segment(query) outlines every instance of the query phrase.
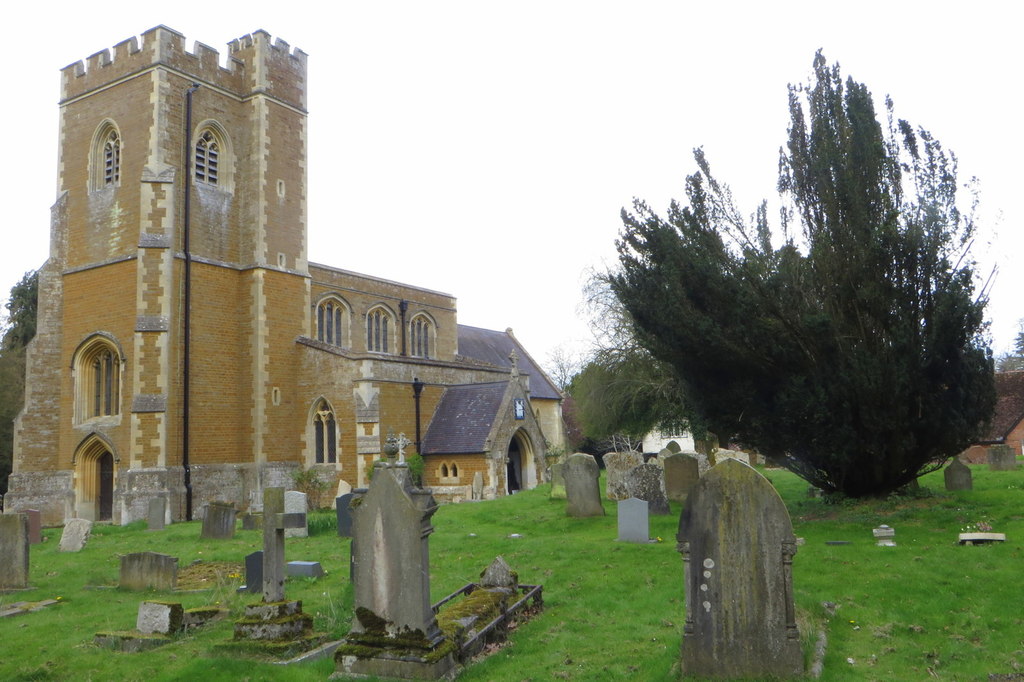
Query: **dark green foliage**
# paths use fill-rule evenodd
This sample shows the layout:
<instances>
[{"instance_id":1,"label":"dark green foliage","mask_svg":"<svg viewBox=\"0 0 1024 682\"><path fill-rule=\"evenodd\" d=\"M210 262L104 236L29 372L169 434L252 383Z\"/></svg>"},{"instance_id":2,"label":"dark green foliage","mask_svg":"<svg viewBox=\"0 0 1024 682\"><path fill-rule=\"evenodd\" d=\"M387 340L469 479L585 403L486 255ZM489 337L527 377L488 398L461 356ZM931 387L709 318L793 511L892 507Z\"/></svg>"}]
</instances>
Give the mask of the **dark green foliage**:
<instances>
[{"instance_id":1,"label":"dark green foliage","mask_svg":"<svg viewBox=\"0 0 1024 682\"><path fill-rule=\"evenodd\" d=\"M8 477L12 469L13 445L13 421L23 406L25 369L25 348L35 335L37 308L38 273L34 271L25 274L21 281L12 287L6 307L8 312L0 342L0 495L7 493Z\"/></svg>"},{"instance_id":2,"label":"dark green foliage","mask_svg":"<svg viewBox=\"0 0 1024 682\"><path fill-rule=\"evenodd\" d=\"M621 270L611 277L612 289L634 320L637 340L658 360L675 370L685 398L685 409L698 435L705 429L755 448L821 488L855 497L889 493L939 465L974 441L994 408L993 360L983 337L985 296L975 294L973 264L966 254L975 226L957 207L956 162L927 131L893 119L890 102L887 131L878 122L870 94L863 85L842 78L818 53L814 62L815 80L809 87L790 86L790 138L781 155L779 189L786 203L781 244L774 247L764 204L750 225L734 207L728 188L716 182L700 149L695 153L699 172L686 179L687 206L673 202L664 220L638 200L632 214L623 211L624 229L619 245Z\"/></svg>"}]
</instances>

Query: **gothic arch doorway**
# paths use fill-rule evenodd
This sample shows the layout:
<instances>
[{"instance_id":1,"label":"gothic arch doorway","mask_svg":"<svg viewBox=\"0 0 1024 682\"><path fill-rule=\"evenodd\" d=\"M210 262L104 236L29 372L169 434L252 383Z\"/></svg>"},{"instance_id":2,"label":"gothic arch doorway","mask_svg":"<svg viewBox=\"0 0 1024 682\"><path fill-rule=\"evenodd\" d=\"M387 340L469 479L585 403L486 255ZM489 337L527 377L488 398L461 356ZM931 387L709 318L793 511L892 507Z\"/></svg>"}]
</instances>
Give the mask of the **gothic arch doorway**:
<instances>
[{"instance_id":1,"label":"gothic arch doorway","mask_svg":"<svg viewBox=\"0 0 1024 682\"><path fill-rule=\"evenodd\" d=\"M533 447L529 436L525 430L520 429L511 437L506 454L506 494L513 494L522 489L530 489L536 486L536 476Z\"/></svg>"},{"instance_id":2,"label":"gothic arch doorway","mask_svg":"<svg viewBox=\"0 0 1024 682\"><path fill-rule=\"evenodd\" d=\"M97 521L110 521L113 516L113 500L115 472L115 459L111 447L104 439L94 434L82 442L75 455L75 477L76 517Z\"/></svg>"}]
</instances>

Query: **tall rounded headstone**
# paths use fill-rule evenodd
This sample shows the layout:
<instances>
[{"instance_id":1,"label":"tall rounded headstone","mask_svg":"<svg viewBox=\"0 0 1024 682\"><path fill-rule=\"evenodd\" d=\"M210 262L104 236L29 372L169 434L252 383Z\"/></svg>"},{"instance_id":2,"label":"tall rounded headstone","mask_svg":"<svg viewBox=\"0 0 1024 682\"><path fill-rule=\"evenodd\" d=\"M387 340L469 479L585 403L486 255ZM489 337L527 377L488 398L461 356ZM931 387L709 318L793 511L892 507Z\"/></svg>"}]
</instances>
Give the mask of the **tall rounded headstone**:
<instances>
[{"instance_id":1,"label":"tall rounded headstone","mask_svg":"<svg viewBox=\"0 0 1024 682\"><path fill-rule=\"evenodd\" d=\"M576 453L567 458L563 470L567 500L567 515L574 517L600 516L606 514L601 503L599 485L599 468L595 459L590 454Z\"/></svg>"},{"instance_id":2,"label":"tall rounded headstone","mask_svg":"<svg viewBox=\"0 0 1024 682\"><path fill-rule=\"evenodd\" d=\"M944 480L946 491L965 490L972 490L973 486L972 473L969 467L958 458L954 458L950 464L944 469Z\"/></svg>"},{"instance_id":3,"label":"tall rounded headstone","mask_svg":"<svg viewBox=\"0 0 1024 682\"><path fill-rule=\"evenodd\" d=\"M795 677L803 673L803 660L795 617L792 586L792 559L798 549L787 509L773 486L750 466L729 458L712 468L692 489L680 517L677 548L683 557L686 613L680 663L684 674L700 677Z\"/></svg>"},{"instance_id":4,"label":"tall rounded headstone","mask_svg":"<svg viewBox=\"0 0 1024 682\"><path fill-rule=\"evenodd\" d=\"M670 509L664 486L663 469L651 461L633 468L626 476L626 486L630 496L648 502L649 510L652 515L666 515L670 513Z\"/></svg>"},{"instance_id":5,"label":"tall rounded headstone","mask_svg":"<svg viewBox=\"0 0 1024 682\"><path fill-rule=\"evenodd\" d=\"M664 461L664 472L666 495L670 501L681 502L685 500L693 486L699 481L699 464L696 458L686 453L679 452L666 457Z\"/></svg>"}]
</instances>

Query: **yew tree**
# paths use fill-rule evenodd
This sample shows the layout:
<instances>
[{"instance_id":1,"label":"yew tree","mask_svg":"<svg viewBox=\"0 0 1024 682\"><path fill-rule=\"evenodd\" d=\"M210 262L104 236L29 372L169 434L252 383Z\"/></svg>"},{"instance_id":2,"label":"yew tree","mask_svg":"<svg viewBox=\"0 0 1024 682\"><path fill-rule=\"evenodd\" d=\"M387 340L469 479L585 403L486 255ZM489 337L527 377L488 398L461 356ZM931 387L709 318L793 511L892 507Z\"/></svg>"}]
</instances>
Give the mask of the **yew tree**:
<instances>
[{"instance_id":1,"label":"yew tree","mask_svg":"<svg viewBox=\"0 0 1024 682\"><path fill-rule=\"evenodd\" d=\"M930 133L895 117L890 99L881 122L866 86L842 77L838 65L829 66L819 51L810 83L790 86L788 140L780 155L781 225L772 230L764 203L751 219L737 211L728 187L715 180L702 150L695 151L698 171L686 179L686 202L672 202L664 218L637 200L631 212L623 211L624 227L618 245L620 268L610 275L611 288L630 316L637 341L677 376L685 413L699 435L703 429L754 448L822 489L857 497L889 493L936 468L977 439L994 406L993 359L985 337L984 288L979 288L969 250L974 231L973 192L958 183L956 159ZM962 212L957 198L966 195L970 206Z\"/></svg>"}]
</instances>

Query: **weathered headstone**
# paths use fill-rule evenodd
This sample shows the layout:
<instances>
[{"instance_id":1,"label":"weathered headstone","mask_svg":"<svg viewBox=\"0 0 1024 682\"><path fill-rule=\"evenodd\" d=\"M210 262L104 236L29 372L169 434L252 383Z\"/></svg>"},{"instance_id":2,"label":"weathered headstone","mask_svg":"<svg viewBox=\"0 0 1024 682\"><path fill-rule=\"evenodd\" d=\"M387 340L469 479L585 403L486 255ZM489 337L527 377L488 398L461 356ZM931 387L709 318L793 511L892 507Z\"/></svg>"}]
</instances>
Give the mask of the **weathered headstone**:
<instances>
[{"instance_id":1,"label":"weathered headstone","mask_svg":"<svg viewBox=\"0 0 1024 682\"><path fill-rule=\"evenodd\" d=\"M29 556L30 550L28 517L24 514L0 514L0 589L22 589L28 587L29 573Z\"/></svg>"},{"instance_id":2,"label":"weathered headstone","mask_svg":"<svg viewBox=\"0 0 1024 682\"><path fill-rule=\"evenodd\" d=\"M66 520L59 545L59 551L66 552L77 552L83 549L91 533L91 529L93 524L91 520L76 518Z\"/></svg>"},{"instance_id":3,"label":"weathered headstone","mask_svg":"<svg viewBox=\"0 0 1024 682\"><path fill-rule=\"evenodd\" d=\"M748 453L742 451L726 449L720 449L715 453L716 457L716 461L721 461L726 458L730 459L734 459L748 465L750 464L750 459Z\"/></svg>"},{"instance_id":4,"label":"weathered headstone","mask_svg":"<svg viewBox=\"0 0 1024 682\"><path fill-rule=\"evenodd\" d=\"M119 585L122 589L137 590L155 589L160 590L173 590L176 586L178 558L163 554L152 552L140 552L121 555Z\"/></svg>"},{"instance_id":5,"label":"weathered headstone","mask_svg":"<svg viewBox=\"0 0 1024 682\"><path fill-rule=\"evenodd\" d=\"M686 453L678 452L667 456L663 463L666 495L670 501L679 502L684 502L690 490L699 480L699 464L696 458Z\"/></svg>"},{"instance_id":6,"label":"weathered headstone","mask_svg":"<svg viewBox=\"0 0 1024 682\"><path fill-rule=\"evenodd\" d=\"M137 615L136 629L143 634L173 634L183 629L184 612L181 603L172 603L148 601L144 601L140 603Z\"/></svg>"},{"instance_id":7,"label":"weathered headstone","mask_svg":"<svg viewBox=\"0 0 1024 682\"><path fill-rule=\"evenodd\" d=\"M165 526L167 510L167 500L163 497L154 497L149 499L147 514L147 525L149 530L163 530Z\"/></svg>"},{"instance_id":8,"label":"weathered headstone","mask_svg":"<svg viewBox=\"0 0 1024 682\"><path fill-rule=\"evenodd\" d=\"M407 465L378 462L368 490L353 514L354 539L352 544L355 615L345 643L336 653L338 672L368 676L437 679L450 673L455 666L452 654L437 656L437 650L444 640L430 602L428 537L434 530L430 520L438 507L431 493L413 487Z\"/></svg>"},{"instance_id":9,"label":"weathered headstone","mask_svg":"<svg viewBox=\"0 0 1024 682\"><path fill-rule=\"evenodd\" d=\"M263 516L262 512L246 512L241 519L241 524L242 530L262 530Z\"/></svg>"},{"instance_id":10,"label":"weathered headstone","mask_svg":"<svg viewBox=\"0 0 1024 682\"><path fill-rule=\"evenodd\" d=\"M618 502L618 541L646 543L650 542L648 505L646 501L635 498L628 498Z\"/></svg>"},{"instance_id":11,"label":"weathered headstone","mask_svg":"<svg viewBox=\"0 0 1024 682\"><path fill-rule=\"evenodd\" d=\"M654 463L646 463L633 468L626 476L626 488L630 496L648 502L649 513L655 515L666 515L671 512L664 488L663 470Z\"/></svg>"},{"instance_id":12,"label":"weathered headstone","mask_svg":"<svg viewBox=\"0 0 1024 682\"><path fill-rule=\"evenodd\" d=\"M599 480L600 472L596 461L592 455L581 453L576 453L568 457L563 468L567 500L567 515L574 517L603 516L605 512L601 502Z\"/></svg>"},{"instance_id":13,"label":"weathered headstone","mask_svg":"<svg viewBox=\"0 0 1024 682\"><path fill-rule=\"evenodd\" d=\"M566 494L564 477L563 472L564 463L561 459L550 466L551 475L551 487L549 499L566 499Z\"/></svg>"},{"instance_id":14,"label":"weathered headstone","mask_svg":"<svg viewBox=\"0 0 1024 682\"><path fill-rule=\"evenodd\" d=\"M1015 452L1011 446L1004 444L997 444L988 447L986 456L989 469L993 471L1011 471L1016 469L1016 463Z\"/></svg>"},{"instance_id":15,"label":"weathered headstone","mask_svg":"<svg viewBox=\"0 0 1024 682\"><path fill-rule=\"evenodd\" d=\"M656 457L651 459L649 463L654 463L660 467L664 467L664 460L675 452L667 448L664 448L657 453Z\"/></svg>"},{"instance_id":16,"label":"weathered headstone","mask_svg":"<svg viewBox=\"0 0 1024 682\"><path fill-rule=\"evenodd\" d=\"M244 558L245 576L245 584L237 589L240 592L261 593L263 588L263 551L259 550L249 554Z\"/></svg>"},{"instance_id":17,"label":"weathered headstone","mask_svg":"<svg viewBox=\"0 0 1024 682\"><path fill-rule=\"evenodd\" d=\"M336 509L337 533L339 537L352 537L352 511L350 507L351 502L354 497L352 493L346 493L336 498Z\"/></svg>"},{"instance_id":18,"label":"weathered headstone","mask_svg":"<svg viewBox=\"0 0 1024 682\"><path fill-rule=\"evenodd\" d=\"M221 502L211 502L206 505L206 509L202 524L201 539L229 539L234 536L236 523L236 511L232 504Z\"/></svg>"},{"instance_id":19,"label":"weathered headstone","mask_svg":"<svg viewBox=\"0 0 1024 682\"><path fill-rule=\"evenodd\" d=\"M634 451L606 453L603 458L606 472L606 498L614 500L620 500L630 497L625 481L626 475L633 468L643 463L643 457L640 453Z\"/></svg>"},{"instance_id":20,"label":"weathered headstone","mask_svg":"<svg viewBox=\"0 0 1024 682\"><path fill-rule=\"evenodd\" d=\"M487 588L507 588L514 589L519 584L516 575L503 557L499 555L494 560L482 573L481 578L478 584L482 587Z\"/></svg>"},{"instance_id":21,"label":"weathered headstone","mask_svg":"<svg viewBox=\"0 0 1024 682\"><path fill-rule=\"evenodd\" d=\"M41 521L41 511L33 509L26 509L23 513L28 517L28 536L30 544L42 544Z\"/></svg>"},{"instance_id":22,"label":"weathered headstone","mask_svg":"<svg viewBox=\"0 0 1024 682\"><path fill-rule=\"evenodd\" d=\"M290 514L302 514L305 519L308 509L307 495L300 491L285 491L284 502L284 512ZM308 526L304 523L299 527L290 527L285 530L285 537L308 537Z\"/></svg>"},{"instance_id":23,"label":"weathered headstone","mask_svg":"<svg viewBox=\"0 0 1024 682\"><path fill-rule=\"evenodd\" d=\"M802 675L803 660L795 617L792 584L792 559L798 549L788 511L773 486L752 467L727 457L709 471L691 491L680 518L677 542L683 558L686 612L680 663L684 675L718 678L741 677L786 677Z\"/></svg>"},{"instance_id":24,"label":"weathered headstone","mask_svg":"<svg viewBox=\"0 0 1024 682\"><path fill-rule=\"evenodd\" d=\"M971 469L958 458L954 458L950 464L944 469L944 479L946 491L965 490L972 490L973 486L972 474Z\"/></svg>"},{"instance_id":25,"label":"weathered headstone","mask_svg":"<svg viewBox=\"0 0 1024 682\"><path fill-rule=\"evenodd\" d=\"M471 489L472 499L475 500L483 500L484 496L484 489L482 473L480 471L476 471L473 477Z\"/></svg>"}]
</instances>

